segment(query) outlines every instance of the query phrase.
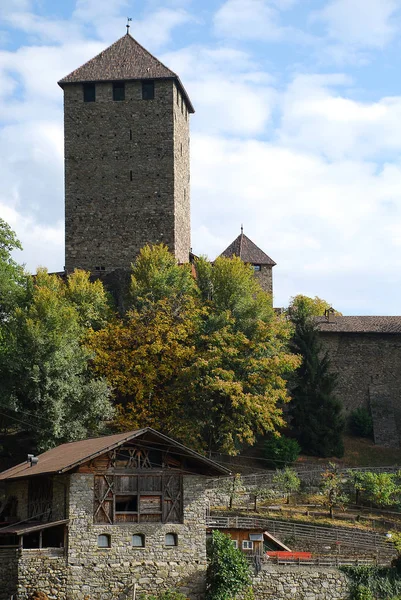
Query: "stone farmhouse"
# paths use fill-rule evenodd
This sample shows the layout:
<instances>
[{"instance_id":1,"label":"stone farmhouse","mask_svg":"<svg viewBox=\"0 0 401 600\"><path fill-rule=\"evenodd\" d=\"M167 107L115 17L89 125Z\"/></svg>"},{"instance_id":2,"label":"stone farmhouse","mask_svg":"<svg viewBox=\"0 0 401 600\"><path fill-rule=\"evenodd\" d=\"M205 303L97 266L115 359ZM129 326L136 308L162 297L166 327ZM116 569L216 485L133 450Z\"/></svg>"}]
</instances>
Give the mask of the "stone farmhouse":
<instances>
[{"instance_id":1,"label":"stone farmhouse","mask_svg":"<svg viewBox=\"0 0 401 600\"><path fill-rule=\"evenodd\" d=\"M199 599L204 591L206 563L206 477L230 475L227 469L150 428L64 444L35 457L29 455L28 460L0 474L5 500L0 511L0 600L25 599L35 591L41 591L58 600L82 600L86 596L93 600L126 600L136 593L175 588L180 590L193 600Z\"/></svg>"}]
</instances>

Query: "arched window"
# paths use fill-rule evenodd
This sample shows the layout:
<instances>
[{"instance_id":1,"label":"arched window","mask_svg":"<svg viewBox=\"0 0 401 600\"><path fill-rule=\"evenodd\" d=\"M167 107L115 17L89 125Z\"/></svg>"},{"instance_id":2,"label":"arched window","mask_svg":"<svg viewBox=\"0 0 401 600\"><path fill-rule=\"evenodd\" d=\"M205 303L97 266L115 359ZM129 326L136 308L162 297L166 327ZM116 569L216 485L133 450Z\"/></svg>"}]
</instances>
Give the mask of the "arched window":
<instances>
[{"instance_id":1,"label":"arched window","mask_svg":"<svg viewBox=\"0 0 401 600\"><path fill-rule=\"evenodd\" d=\"M110 535L106 534L100 534L98 537L98 547L101 548L110 548L111 546L111 539Z\"/></svg>"},{"instance_id":2,"label":"arched window","mask_svg":"<svg viewBox=\"0 0 401 600\"><path fill-rule=\"evenodd\" d=\"M135 547L144 547L145 545L145 536L142 534L134 534L132 537L132 546Z\"/></svg>"},{"instance_id":3,"label":"arched window","mask_svg":"<svg viewBox=\"0 0 401 600\"><path fill-rule=\"evenodd\" d=\"M165 546L171 547L173 546L177 546L178 541L177 536L177 534L173 533L167 533L165 536Z\"/></svg>"}]
</instances>

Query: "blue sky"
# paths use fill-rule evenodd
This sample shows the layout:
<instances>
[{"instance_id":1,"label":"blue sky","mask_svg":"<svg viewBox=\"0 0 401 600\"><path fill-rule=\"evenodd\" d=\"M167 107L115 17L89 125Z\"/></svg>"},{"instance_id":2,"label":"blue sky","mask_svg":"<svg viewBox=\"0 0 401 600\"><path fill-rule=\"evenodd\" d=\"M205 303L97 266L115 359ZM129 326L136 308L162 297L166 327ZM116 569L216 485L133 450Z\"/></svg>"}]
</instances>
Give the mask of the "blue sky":
<instances>
[{"instance_id":1,"label":"blue sky","mask_svg":"<svg viewBox=\"0 0 401 600\"><path fill-rule=\"evenodd\" d=\"M278 263L274 270L274 305L286 306L290 297L299 293L325 298L345 314L401 314L401 82L399 57L401 49L401 0L174 0L6 0L0 3L0 215L15 229L25 249L18 257L32 272L40 264L59 271L64 265L62 92L56 82L124 34L127 15L133 18L131 34L181 76L197 111L191 121L192 246L195 252L215 257L238 235L240 228Z\"/></svg>"}]
</instances>

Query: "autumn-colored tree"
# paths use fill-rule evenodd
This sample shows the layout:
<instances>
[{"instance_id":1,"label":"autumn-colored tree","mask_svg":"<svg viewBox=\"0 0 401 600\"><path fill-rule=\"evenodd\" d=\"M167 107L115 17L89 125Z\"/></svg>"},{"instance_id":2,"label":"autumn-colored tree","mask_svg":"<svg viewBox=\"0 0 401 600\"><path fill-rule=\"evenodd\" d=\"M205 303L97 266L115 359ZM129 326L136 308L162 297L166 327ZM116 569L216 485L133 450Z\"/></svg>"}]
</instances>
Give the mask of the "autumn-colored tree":
<instances>
[{"instance_id":1,"label":"autumn-colored tree","mask_svg":"<svg viewBox=\"0 0 401 600\"><path fill-rule=\"evenodd\" d=\"M320 298L317 295L313 298L300 294L290 299L289 312L294 313L300 308L304 311L306 311L309 316L314 317L323 316L327 310L333 310L331 304L325 300ZM335 310L334 309L334 314L340 316L343 314Z\"/></svg>"},{"instance_id":2,"label":"autumn-colored tree","mask_svg":"<svg viewBox=\"0 0 401 600\"><path fill-rule=\"evenodd\" d=\"M237 321L227 312L217 317L212 314L201 323L203 327L197 338L197 349L192 364L185 369L183 376L186 380L185 391L192 408L190 413L195 417L207 451L219 451L236 455L244 445L253 445L257 435L276 430L284 424L282 416L282 406L288 399L285 376L299 364L298 358L288 351L286 345L290 331L287 322L275 317L269 324L259 320L254 326L254 335L250 338L237 329ZM219 321L220 327L216 329L215 320Z\"/></svg>"},{"instance_id":3,"label":"autumn-colored tree","mask_svg":"<svg viewBox=\"0 0 401 600\"><path fill-rule=\"evenodd\" d=\"M132 308L123 319L90 336L89 347L94 356L93 367L98 375L105 376L113 388L119 408L118 428L151 425L209 452L216 450L236 454L244 444L253 444L257 434L272 431L283 424L281 407L287 400L286 377L299 363L299 359L287 350L292 328L288 321L274 315L269 297L259 287L250 268L239 259L218 259L213 266L204 259L196 261L196 280L190 266L178 266L165 246L143 247L133 267L131 292Z\"/></svg>"},{"instance_id":4,"label":"autumn-colored tree","mask_svg":"<svg viewBox=\"0 0 401 600\"><path fill-rule=\"evenodd\" d=\"M98 375L105 376L115 391L115 397L118 404L118 413L117 426L122 429L152 426L176 437L187 438L185 432L193 417L190 413L186 414L185 392L179 384L182 370L194 360L195 353L194 338L201 312L193 298L187 295L181 303L181 310L177 312L174 303L167 298L147 303L141 310L133 309L127 313L126 318L110 324L102 330L92 333L89 337L88 347L94 356L93 369Z\"/></svg>"}]
</instances>

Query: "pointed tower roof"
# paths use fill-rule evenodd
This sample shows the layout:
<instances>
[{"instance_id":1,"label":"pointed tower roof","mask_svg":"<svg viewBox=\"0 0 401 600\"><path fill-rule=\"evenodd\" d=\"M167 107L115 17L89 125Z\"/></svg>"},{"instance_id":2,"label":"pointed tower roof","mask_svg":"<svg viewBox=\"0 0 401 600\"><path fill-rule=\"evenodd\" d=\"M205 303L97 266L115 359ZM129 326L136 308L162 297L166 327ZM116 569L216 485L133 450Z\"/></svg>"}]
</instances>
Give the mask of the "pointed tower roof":
<instances>
[{"instance_id":1,"label":"pointed tower roof","mask_svg":"<svg viewBox=\"0 0 401 600\"><path fill-rule=\"evenodd\" d=\"M234 256L240 257L244 263L267 265L274 266L277 264L272 259L244 234L241 227L241 234L219 255L222 257L230 258Z\"/></svg>"},{"instance_id":2,"label":"pointed tower roof","mask_svg":"<svg viewBox=\"0 0 401 600\"><path fill-rule=\"evenodd\" d=\"M61 87L67 84L91 82L119 81L123 80L166 79L175 80L187 103L189 112L193 113L194 109L187 93L179 77L136 41L128 32L113 44L65 77L58 82Z\"/></svg>"}]
</instances>

